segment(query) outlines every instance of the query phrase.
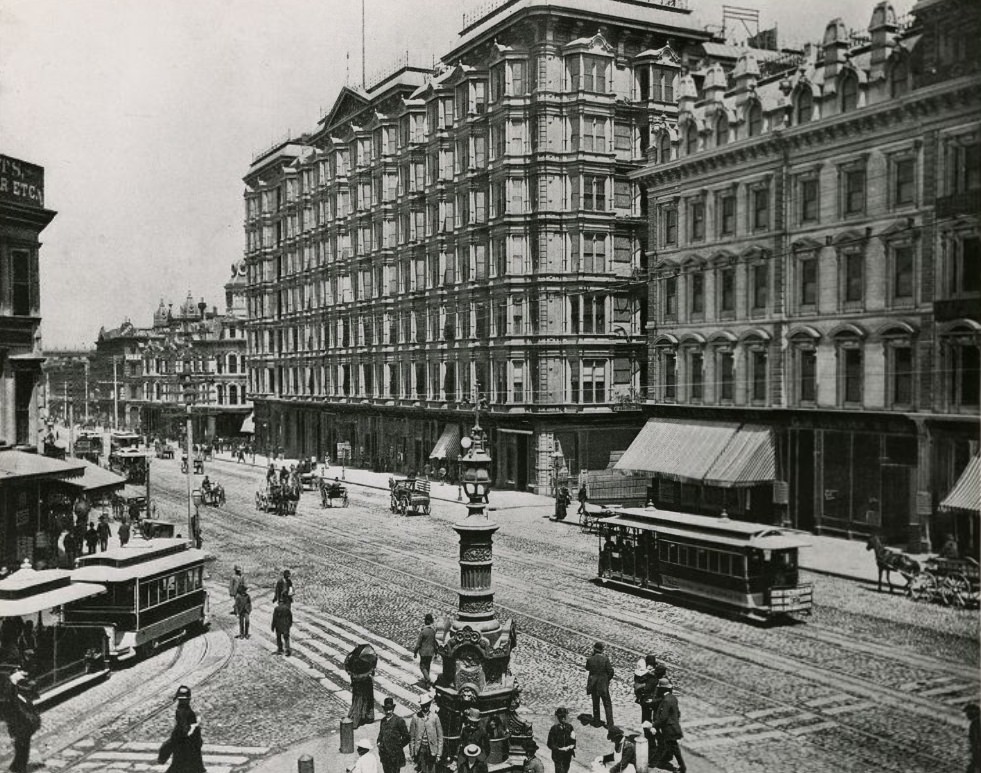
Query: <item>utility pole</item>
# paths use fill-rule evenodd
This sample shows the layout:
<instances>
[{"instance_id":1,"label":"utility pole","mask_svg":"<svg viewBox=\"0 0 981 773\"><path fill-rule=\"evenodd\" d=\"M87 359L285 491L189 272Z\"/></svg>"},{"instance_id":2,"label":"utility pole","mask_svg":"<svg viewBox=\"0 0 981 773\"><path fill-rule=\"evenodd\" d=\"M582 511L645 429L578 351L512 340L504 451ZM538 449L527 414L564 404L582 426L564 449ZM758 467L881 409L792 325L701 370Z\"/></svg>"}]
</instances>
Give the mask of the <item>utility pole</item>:
<instances>
[{"instance_id":1,"label":"utility pole","mask_svg":"<svg viewBox=\"0 0 981 773\"><path fill-rule=\"evenodd\" d=\"M83 402L84 421L87 426L89 419L88 381L89 375L89 362L87 358L84 361L84 404Z\"/></svg>"},{"instance_id":2,"label":"utility pole","mask_svg":"<svg viewBox=\"0 0 981 773\"><path fill-rule=\"evenodd\" d=\"M193 501L192 494L193 468L194 460L192 454L192 407L189 394L186 406L186 445L187 461L186 478L187 500L188 528L188 539L192 546L195 542L194 531Z\"/></svg>"},{"instance_id":3,"label":"utility pole","mask_svg":"<svg viewBox=\"0 0 981 773\"><path fill-rule=\"evenodd\" d=\"M117 357L115 354L113 357L113 429L118 431L119 427L118 400L117 364Z\"/></svg>"}]
</instances>

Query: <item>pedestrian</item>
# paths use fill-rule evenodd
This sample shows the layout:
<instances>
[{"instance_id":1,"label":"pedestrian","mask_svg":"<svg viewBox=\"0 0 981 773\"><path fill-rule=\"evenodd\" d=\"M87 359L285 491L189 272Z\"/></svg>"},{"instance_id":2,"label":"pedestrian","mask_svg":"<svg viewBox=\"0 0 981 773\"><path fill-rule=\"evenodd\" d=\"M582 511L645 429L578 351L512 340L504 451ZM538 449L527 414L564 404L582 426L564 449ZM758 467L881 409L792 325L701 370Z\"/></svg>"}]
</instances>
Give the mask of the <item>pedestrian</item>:
<instances>
[{"instance_id":1,"label":"pedestrian","mask_svg":"<svg viewBox=\"0 0 981 773\"><path fill-rule=\"evenodd\" d=\"M560 486L556 494L555 509L555 516L556 520L564 520L567 516L568 507L572 500L569 490L566 486Z\"/></svg>"},{"instance_id":2,"label":"pedestrian","mask_svg":"<svg viewBox=\"0 0 981 773\"><path fill-rule=\"evenodd\" d=\"M245 447L243 444L239 444L237 448L237 464L245 463Z\"/></svg>"},{"instance_id":3,"label":"pedestrian","mask_svg":"<svg viewBox=\"0 0 981 773\"><path fill-rule=\"evenodd\" d=\"M281 600L285 600L287 604L292 604L294 596L294 588L290 570L283 570L282 576L277 582L274 593L274 603L278 603Z\"/></svg>"},{"instance_id":4,"label":"pedestrian","mask_svg":"<svg viewBox=\"0 0 981 773\"><path fill-rule=\"evenodd\" d=\"M613 716L612 703L609 690L610 681L614 678L614 671L610 660L604 653L604 645L600 642L594 643L593 654L586 659L586 667L588 674L586 693L592 697L592 725L599 727L603 724L600 720L599 710L600 702L602 701L605 713L607 729L613 727Z\"/></svg>"},{"instance_id":5,"label":"pedestrian","mask_svg":"<svg viewBox=\"0 0 981 773\"><path fill-rule=\"evenodd\" d=\"M229 597L234 601L237 595L239 586L245 583L244 575L241 566L237 564L233 566L233 572L229 584Z\"/></svg>"},{"instance_id":6,"label":"pedestrian","mask_svg":"<svg viewBox=\"0 0 981 773\"><path fill-rule=\"evenodd\" d=\"M290 632L293 622L291 607L289 603L284 599L279 600L273 612L272 619L272 630L276 633L277 654L285 654L288 658L291 654L290 641Z\"/></svg>"},{"instance_id":7,"label":"pedestrian","mask_svg":"<svg viewBox=\"0 0 981 773\"><path fill-rule=\"evenodd\" d=\"M100 552L105 552L108 548L108 541L111 534L110 528L106 517L104 515L100 517L97 528L99 547Z\"/></svg>"},{"instance_id":8,"label":"pedestrian","mask_svg":"<svg viewBox=\"0 0 981 773\"><path fill-rule=\"evenodd\" d=\"M371 753L372 745L370 739L363 738L358 740L356 747L358 758L352 767L346 769L347 773L377 773L378 769L376 756Z\"/></svg>"},{"instance_id":9,"label":"pedestrian","mask_svg":"<svg viewBox=\"0 0 981 773\"><path fill-rule=\"evenodd\" d=\"M969 722L968 735L968 743L969 763L967 769L967 773L979 773L981 770L981 707L976 703L969 703L962 708Z\"/></svg>"},{"instance_id":10,"label":"pedestrian","mask_svg":"<svg viewBox=\"0 0 981 773\"><path fill-rule=\"evenodd\" d=\"M526 757L523 764L523 773L544 773L544 768L540 759L536 756L539 746L533 739L526 743L525 750Z\"/></svg>"},{"instance_id":11,"label":"pedestrian","mask_svg":"<svg viewBox=\"0 0 981 773\"><path fill-rule=\"evenodd\" d=\"M410 738L408 729L403 718L395 714L395 703L393 697L386 697L383 704L384 716L380 722L377 743L378 755L382 765L383 773L398 773L406 762L404 747L409 743Z\"/></svg>"},{"instance_id":12,"label":"pedestrian","mask_svg":"<svg viewBox=\"0 0 981 773\"><path fill-rule=\"evenodd\" d=\"M131 528L129 519L125 516L124 516L117 531L117 534L121 547L124 547L129 541L131 533Z\"/></svg>"},{"instance_id":13,"label":"pedestrian","mask_svg":"<svg viewBox=\"0 0 981 773\"><path fill-rule=\"evenodd\" d=\"M653 724L660 734L661 740L661 749L654 767L661 768L670 764L672 758L676 759L679 773L685 773L686 767L678 742L684 736L680 724L680 709L677 699L673 693L673 686L667 679L663 679L659 685L665 692L658 706Z\"/></svg>"},{"instance_id":14,"label":"pedestrian","mask_svg":"<svg viewBox=\"0 0 981 773\"><path fill-rule=\"evenodd\" d=\"M419 656L419 665L425 688L429 689L433 684L430 671L432 660L436 653L436 634L434 626L434 616L428 612L424 617L424 624L420 630L413 654Z\"/></svg>"},{"instance_id":15,"label":"pedestrian","mask_svg":"<svg viewBox=\"0 0 981 773\"><path fill-rule=\"evenodd\" d=\"M652 706L654 692L657 686L650 667L645 659L641 658L637 662L634 674L633 686L636 703L641 707L641 723L653 720Z\"/></svg>"},{"instance_id":16,"label":"pedestrian","mask_svg":"<svg viewBox=\"0 0 981 773\"><path fill-rule=\"evenodd\" d=\"M578 514L582 515L587 511L588 495L587 487L584 482L579 489L578 494L579 507Z\"/></svg>"},{"instance_id":17,"label":"pedestrian","mask_svg":"<svg viewBox=\"0 0 981 773\"><path fill-rule=\"evenodd\" d=\"M960 558L958 544L953 534L947 534L944 543L939 552L940 558L956 560Z\"/></svg>"},{"instance_id":18,"label":"pedestrian","mask_svg":"<svg viewBox=\"0 0 981 773\"><path fill-rule=\"evenodd\" d=\"M479 709L472 707L465 710L463 714L463 725L460 732L458 747L458 768L466 762L464 753L465 747L473 745L479 749L479 756L481 761L486 761L490 751L490 739L488 733L480 724L481 715Z\"/></svg>"},{"instance_id":19,"label":"pedestrian","mask_svg":"<svg viewBox=\"0 0 981 773\"><path fill-rule=\"evenodd\" d=\"M271 483L275 483L277 472L274 463L270 462L267 472L266 478L267 484Z\"/></svg>"},{"instance_id":20,"label":"pedestrian","mask_svg":"<svg viewBox=\"0 0 981 773\"><path fill-rule=\"evenodd\" d=\"M488 769L485 758L483 758L480 747L476 743L471 743L464 746L461 740L461 748L459 756L460 760L456 769L461 773L488 773Z\"/></svg>"},{"instance_id":21,"label":"pedestrian","mask_svg":"<svg viewBox=\"0 0 981 773\"><path fill-rule=\"evenodd\" d=\"M433 695L427 692L420 695L418 701L418 711L412 718L409 729L410 735L410 755L416 766L418 773L435 773L437 761L441 758L443 749L443 732L441 723L437 715L431 711Z\"/></svg>"},{"instance_id":22,"label":"pedestrian","mask_svg":"<svg viewBox=\"0 0 981 773\"><path fill-rule=\"evenodd\" d=\"M236 595L234 602L234 613L238 617L240 633L237 638L244 639L250 638L249 627L250 629L250 616L252 609L252 601L246 585L244 581L237 586Z\"/></svg>"},{"instance_id":23,"label":"pedestrian","mask_svg":"<svg viewBox=\"0 0 981 773\"><path fill-rule=\"evenodd\" d=\"M568 712L565 707L558 707L555 712L556 721L549 730L546 746L550 749L555 773L568 773L572 758L575 754L576 742L576 736L573 726L567 722Z\"/></svg>"},{"instance_id":24,"label":"pedestrian","mask_svg":"<svg viewBox=\"0 0 981 773\"><path fill-rule=\"evenodd\" d=\"M99 541L99 535L97 530L96 530L94 522L90 522L84 536L87 554L95 554Z\"/></svg>"},{"instance_id":25,"label":"pedestrian","mask_svg":"<svg viewBox=\"0 0 981 773\"><path fill-rule=\"evenodd\" d=\"M79 548L74 531L70 528L64 532L63 547L69 568L74 568L75 564L75 560L78 556Z\"/></svg>"},{"instance_id":26,"label":"pedestrian","mask_svg":"<svg viewBox=\"0 0 981 773\"><path fill-rule=\"evenodd\" d=\"M441 465L438 471L439 483L445 483L447 478L447 470L445 465Z\"/></svg>"},{"instance_id":27,"label":"pedestrian","mask_svg":"<svg viewBox=\"0 0 981 773\"><path fill-rule=\"evenodd\" d=\"M198 719L190 704L191 696L190 688L182 685L178 689L174 699L177 703L175 714L175 724L170 736L161 747L158 754L158 764L164 764L169 758L170 764L165 773L206 773L202 758L202 749L203 743Z\"/></svg>"},{"instance_id":28,"label":"pedestrian","mask_svg":"<svg viewBox=\"0 0 981 773\"><path fill-rule=\"evenodd\" d=\"M344 666L351 680L352 705L348 715L353 724L352 730L362 725L374 722L374 684L373 680L375 669L377 665L377 656L371 646L367 644L359 644L345 657Z\"/></svg>"},{"instance_id":29,"label":"pedestrian","mask_svg":"<svg viewBox=\"0 0 981 773\"><path fill-rule=\"evenodd\" d=\"M36 692L35 684L23 668L17 668L8 677L3 689L5 693L6 711L6 720L14 751L14 756L9 768L12 773L26 773L29 769L30 748L32 736L41 728L41 717L35 706Z\"/></svg>"},{"instance_id":30,"label":"pedestrian","mask_svg":"<svg viewBox=\"0 0 981 773\"><path fill-rule=\"evenodd\" d=\"M604 758L604 761L613 763L609 769L609 773L636 773L636 748L633 740L635 735L628 735L618 726L614 726L608 730L607 739L614 743L614 750L612 754L608 755L609 759Z\"/></svg>"},{"instance_id":31,"label":"pedestrian","mask_svg":"<svg viewBox=\"0 0 981 773\"><path fill-rule=\"evenodd\" d=\"M427 462L423 467L423 477L426 481L430 480L432 473L432 466Z\"/></svg>"}]
</instances>

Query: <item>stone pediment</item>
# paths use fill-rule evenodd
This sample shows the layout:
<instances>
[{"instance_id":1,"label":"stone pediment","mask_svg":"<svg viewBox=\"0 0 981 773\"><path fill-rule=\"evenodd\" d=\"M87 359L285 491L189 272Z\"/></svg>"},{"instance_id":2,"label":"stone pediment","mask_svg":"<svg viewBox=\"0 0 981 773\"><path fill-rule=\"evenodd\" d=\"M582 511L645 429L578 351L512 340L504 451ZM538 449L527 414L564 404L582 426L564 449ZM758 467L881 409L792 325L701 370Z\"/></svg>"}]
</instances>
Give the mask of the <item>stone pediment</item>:
<instances>
[{"instance_id":1,"label":"stone pediment","mask_svg":"<svg viewBox=\"0 0 981 773\"><path fill-rule=\"evenodd\" d=\"M321 121L328 127L332 127L362 112L370 103L369 99L364 95L345 85L341 90L331 109Z\"/></svg>"}]
</instances>

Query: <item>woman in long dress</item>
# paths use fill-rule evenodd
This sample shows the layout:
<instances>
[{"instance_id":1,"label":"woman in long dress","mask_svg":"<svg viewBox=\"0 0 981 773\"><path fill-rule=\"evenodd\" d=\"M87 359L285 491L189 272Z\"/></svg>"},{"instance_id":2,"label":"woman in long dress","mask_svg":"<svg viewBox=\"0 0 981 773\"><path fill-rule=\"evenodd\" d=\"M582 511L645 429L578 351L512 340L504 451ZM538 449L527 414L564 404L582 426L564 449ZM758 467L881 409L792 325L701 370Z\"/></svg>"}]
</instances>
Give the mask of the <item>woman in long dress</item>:
<instances>
[{"instance_id":1,"label":"woman in long dress","mask_svg":"<svg viewBox=\"0 0 981 773\"><path fill-rule=\"evenodd\" d=\"M374 722L374 688L373 681L374 671L377 664L377 655L369 644L360 644L345 659L344 667L351 679L352 705L349 714L355 730L361 725Z\"/></svg>"}]
</instances>

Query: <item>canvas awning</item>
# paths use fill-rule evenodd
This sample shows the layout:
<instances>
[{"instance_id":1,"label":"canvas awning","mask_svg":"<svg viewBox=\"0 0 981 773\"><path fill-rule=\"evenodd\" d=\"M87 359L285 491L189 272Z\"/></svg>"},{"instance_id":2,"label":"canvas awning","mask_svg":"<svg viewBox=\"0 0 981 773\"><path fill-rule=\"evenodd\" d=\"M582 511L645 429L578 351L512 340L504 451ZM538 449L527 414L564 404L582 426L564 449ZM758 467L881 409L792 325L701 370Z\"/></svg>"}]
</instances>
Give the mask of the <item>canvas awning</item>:
<instances>
[{"instance_id":1,"label":"canvas awning","mask_svg":"<svg viewBox=\"0 0 981 773\"><path fill-rule=\"evenodd\" d=\"M67 484L89 493L100 491L114 491L123 488L127 479L90 462L83 461L84 467L83 475L79 478L71 480Z\"/></svg>"},{"instance_id":2,"label":"canvas awning","mask_svg":"<svg viewBox=\"0 0 981 773\"><path fill-rule=\"evenodd\" d=\"M86 598L106 593L105 587L98 584L82 582L77 582L62 587L17 599L0 599L0 618L17 617L32 615L44 610L49 609Z\"/></svg>"},{"instance_id":3,"label":"canvas awning","mask_svg":"<svg viewBox=\"0 0 981 773\"><path fill-rule=\"evenodd\" d=\"M950 492L940 503L940 509L945 511L954 510L981 512L981 455L975 455L970 461Z\"/></svg>"},{"instance_id":4,"label":"canvas awning","mask_svg":"<svg viewBox=\"0 0 981 773\"><path fill-rule=\"evenodd\" d=\"M255 424L254 413L250 413L243 421L240 429L240 433L245 434L254 434L255 430Z\"/></svg>"},{"instance_id":5,"label":"canvas awning","mask_svg":"<svg viewBox=\"0 0 981 773\"><path fill-rule=\"evenodd\" d=\"M460 434L458 425L454 424L447 424L433 449L430 455L429 459L447 459L454 460L460 456Z\"/></svg>"},{"instance_id":6,"label":"canvas awning","mask_svg":"<svg viewBox=\"0 0 981 773\"><path fill-rule=\"evenodd\" d=\"M23 482L34 479L65 479L81 477L85 472L82 460L65 461L12 449L0 452L0 485L10 482Z\"/></svg>"},{"instance_id":7,"label":"canvas awning","mask_svg":"<svg viewBox=\"0 0 981 773\"><path fill-rule=\"evenodd\" d=\"M738 487L751 486L773 482L775 475L775 467L773 442L769 428L757 425L743 425L734 435L707 472L703 480L706 485L725 487Z\"/></svg>"},{"instance_id":8,"label":"canvas awning","mask_svg":"<svg viewBox=\"0 0 981 773\"><path fill-rule=\"evenodd\" d=\"M613 469L655 473L668 478L682 480L702 480L740 427L738 423L696 421L669 419L649 419Z\"/></svg>"},{"instance_id":9,"label":"canvas awning","mask_svg":"<svg viewBox=\"0 0 981 773\"><path fill-rule=\"evenodd\" d=\"M766 426L723 422L670 419L650 419L615 465L614 469L655 473L669 479L696 481L713 486L729 487L750 486L772 482L775 476L773 443L770 430Z\"/></svg>"}]
</instances>

